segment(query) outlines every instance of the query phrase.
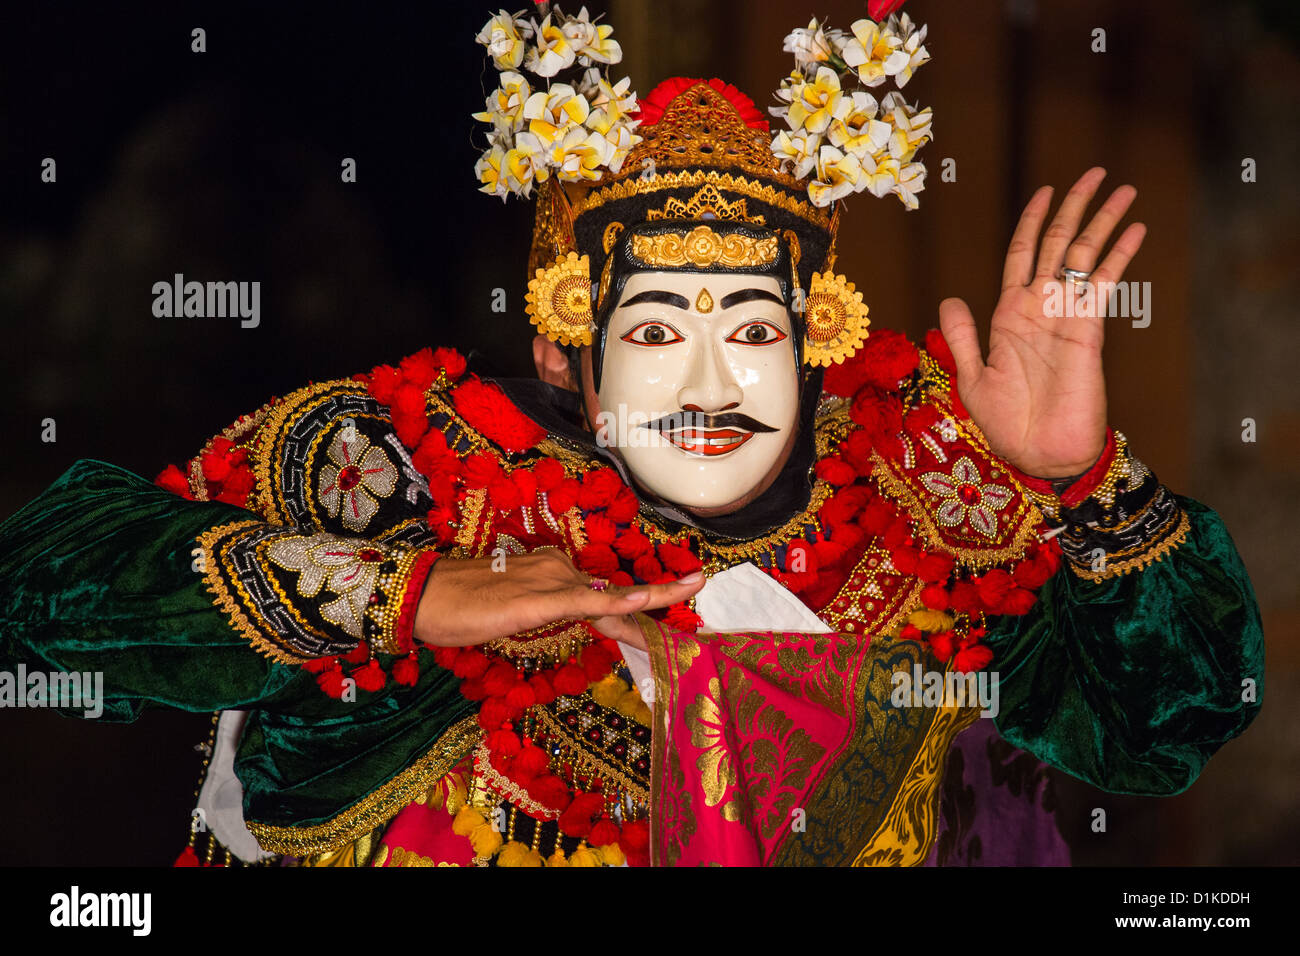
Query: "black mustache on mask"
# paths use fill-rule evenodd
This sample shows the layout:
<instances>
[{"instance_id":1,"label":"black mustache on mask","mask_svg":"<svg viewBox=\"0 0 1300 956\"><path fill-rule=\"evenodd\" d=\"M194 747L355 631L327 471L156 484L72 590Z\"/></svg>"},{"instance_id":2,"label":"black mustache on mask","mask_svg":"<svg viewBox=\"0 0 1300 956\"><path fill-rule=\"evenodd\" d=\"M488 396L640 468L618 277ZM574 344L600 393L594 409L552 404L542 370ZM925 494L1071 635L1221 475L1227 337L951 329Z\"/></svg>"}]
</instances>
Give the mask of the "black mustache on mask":
<instances>
[{"instance_id":1,"label":"black mustache on mask","mask_svg":"<svg viewBox=\"0 0 1300 956\"><path fill-rule=\"evenodd\" d=\"M653 430L670 431L687 428L706 429L735 428L757 433L775 432L779 429L767 425L745 414L732 412L713 413L682 411L669 414L642 424L641 427Z\"/></svg>"}]
</instances>

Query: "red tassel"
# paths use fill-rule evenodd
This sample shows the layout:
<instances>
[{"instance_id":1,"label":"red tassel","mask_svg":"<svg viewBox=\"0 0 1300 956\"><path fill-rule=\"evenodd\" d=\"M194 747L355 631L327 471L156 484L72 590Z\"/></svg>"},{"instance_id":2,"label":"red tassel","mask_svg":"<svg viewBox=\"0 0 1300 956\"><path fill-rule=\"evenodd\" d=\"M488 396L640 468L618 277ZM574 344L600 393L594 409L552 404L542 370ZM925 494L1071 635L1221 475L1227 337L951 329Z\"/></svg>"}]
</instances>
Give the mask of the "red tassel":
<instances>
[{"instance_id":1,"label":"red tassel","mask_svg":"<svg viewBox=\"0 0 1300 956\"><path fill-rule=\"evenodd\" d=\"M352 671L352 676L355 680L358 687L364 690L373 692L382 689L386 683L387 677L377 661L372 659L368 664Z\"/></svg>"},{"instance_id":2,"label":"red tassel","mask_svg":"<svg viewBox=\"0 0 1300 956\"><path fill-rule=\"evenodd\" d=\"M549 757L544 750L532 744L527 744L518 754L512 766L513 771L517 778L522 779L535 777L546 769L549 763Z\"/></svg>"},{"instance_id":3,"label":"red tassel","mask_svg":"<svg viewBox=\"0 0 1300 956\"><path fill-rule=\"evenodd\" d=\"M507 757L517 755L521 749L521 743L517 734L510 730L499 729L490 733L487 738L487 746L492 753Z\"/></svg>"},{"instance_id":4,"label":"red tassel","mask_svg":"<svg viewBox=\"0 0 1300 956\"><path fill-rule=\"evenodd\" d=\"M607 818L602 818L593 826L588 838L590 845L598 847L618 843L620 838L620 834L618 826Z\"/></svg>"},{"instance_id":5,"label":"red tassel","mask_svg":"<svg viewBox=\"0 0 1300 956\"><path fill-rule=\"evenodd\" d=\"M201 866L195 850L192 845L188 845L180 854L173 864L173 867L197 867Z\"/></svg>"},{"instance_id":6,"label":"red tassel","mask_svg":"<svg viewBox=\"0 0 1300 956\"><path fill-rule=\"evenodd\" d=\"M561 695L570 696L581 694L586 690L589 682L583 669L573 663L568 663L559 669L552 679L552 684L556 692Z\"/></svg>"},{"instance_id":7,"label":"red tassel","mask_svg":"<svg viewBox=\"0 0 1300 956\"><path fill-rule=\"evenodd\" d=\"M344 677L341 667L336 662L333 668L318 674L317 682L321 689L329 696L336 699L341 699L344 691Z\"/></svg>"},{"instance_id":8,"label":"red tassel","mask_svg":"<svg viewBox=\"0 0 1300 956\"><path fill-rule=\"evenodd\" d=\"M405 686L414 686L418 681L420 672L416 652L400 659L393 664L392 673L394 680L399 684Z\"/></svg>"}]
</instances>

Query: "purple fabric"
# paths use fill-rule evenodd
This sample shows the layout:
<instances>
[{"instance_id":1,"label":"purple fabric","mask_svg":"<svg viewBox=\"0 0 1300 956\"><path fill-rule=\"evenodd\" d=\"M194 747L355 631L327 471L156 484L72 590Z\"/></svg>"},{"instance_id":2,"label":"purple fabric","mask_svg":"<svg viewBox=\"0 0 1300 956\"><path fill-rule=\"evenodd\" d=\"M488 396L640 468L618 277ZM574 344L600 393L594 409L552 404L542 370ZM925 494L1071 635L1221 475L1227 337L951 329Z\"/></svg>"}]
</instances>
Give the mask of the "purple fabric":
<instances>
[{"instance_id":1,"label":"purple fabric","mask_svg":"<svg viewBox=\"0 0 1300 956\"><path fill-rule=\"evenodd\" d=\"M1006 742L997 732L991 718L982 718L957 736L950 750L940 797L940 822L938 836L924 865L929 866L1070 866L1070 852L1055 823L1055 799L1047 766L1028 753Z\"/></svg>"}]
</instances>

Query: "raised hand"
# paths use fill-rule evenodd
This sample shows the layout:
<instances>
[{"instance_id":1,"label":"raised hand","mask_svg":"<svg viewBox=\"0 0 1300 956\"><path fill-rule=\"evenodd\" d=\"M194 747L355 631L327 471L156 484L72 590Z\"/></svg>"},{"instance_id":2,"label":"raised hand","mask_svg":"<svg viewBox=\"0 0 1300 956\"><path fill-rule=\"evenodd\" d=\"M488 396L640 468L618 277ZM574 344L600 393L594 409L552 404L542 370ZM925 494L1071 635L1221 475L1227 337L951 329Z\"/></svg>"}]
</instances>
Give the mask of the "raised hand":
<instances>
[{"instance_id":1,"label":"raised hand","mask_svg":"<svg viewBox=\"0 0 1300 956\"><path fill-rule=\"evenodd\" d=\"M1004 270L1001 295L993 313L987 361L982 356L974 318L964 300L951 298L940 303L940 325L956 364L959 396L995 453L1027 474L1048 478L1071 476L1090 469L1104 449L1107 415L1102 357L1105 317L1049 314L1048 304L1053 294L1078 295L1072 282L1062 280L1063 267L1090 274L1092 284L1118 283L1146 235L1146 226L1135 222L1124 230L1103 260L1101 255L1108 238L1137 195L1133 186L1120 186L1108 198L1082 233L1078 231L1083 215L1107 172L1098 166L1085 173L1069 191L1035 254L1039 232L1051 203L1052 187L1039 188L1026 206L1010 243Z\"/></svg>"},{"instance_id":2,"label":"raised hand","mask_svg":"<svg viewBox=\"0 0 1300 956\"><path fill-rule=\"evenodd\" d=\"M562 620L587 618L606 636L645 649L645 642L631 613L666 606L685 600L701 589L705 579L698 571L673 583L622 588L611 585L600 591L590 589L591 576L579 571L563 552L549 547L529 554L507 557L504 570L493 570L494 559L440 559L433 567L417 609L413 636L434 647L475 645Z\"/></svg>"}]
</instances>

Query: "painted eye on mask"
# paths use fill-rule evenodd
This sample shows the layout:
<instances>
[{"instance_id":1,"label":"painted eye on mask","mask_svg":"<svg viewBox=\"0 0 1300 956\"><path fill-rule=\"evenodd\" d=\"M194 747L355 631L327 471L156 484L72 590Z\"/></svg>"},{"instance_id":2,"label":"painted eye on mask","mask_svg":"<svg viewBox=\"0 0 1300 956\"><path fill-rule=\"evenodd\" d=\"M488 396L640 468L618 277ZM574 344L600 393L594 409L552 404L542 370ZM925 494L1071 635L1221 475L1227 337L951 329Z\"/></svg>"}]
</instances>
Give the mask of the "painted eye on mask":
<instances>
[{"instance_id":1,"label":"painted eye on mask","mask_svg":"<svg viewBox=\"0 0 1300 956\"><path fill-rule=\"evenodd\" d=\"M662 322L654 321L646 321L639 324L620 337L622 341L643 346L665 346L684 341L684 337L670 326Z\"/></svg>"},{"instance_id":2,"label":"painted eye on mask","mask_svg":"<svg viewBox=\"0 0 1300 956\"><path fill-rule=\"evenodd\" d=\"M787 338L787 334L770 322L762 321L754 321L746 323L735 330L725 341L733 343L751 345L768 345L777 343Z\"/></svg>"}]
</instances>

